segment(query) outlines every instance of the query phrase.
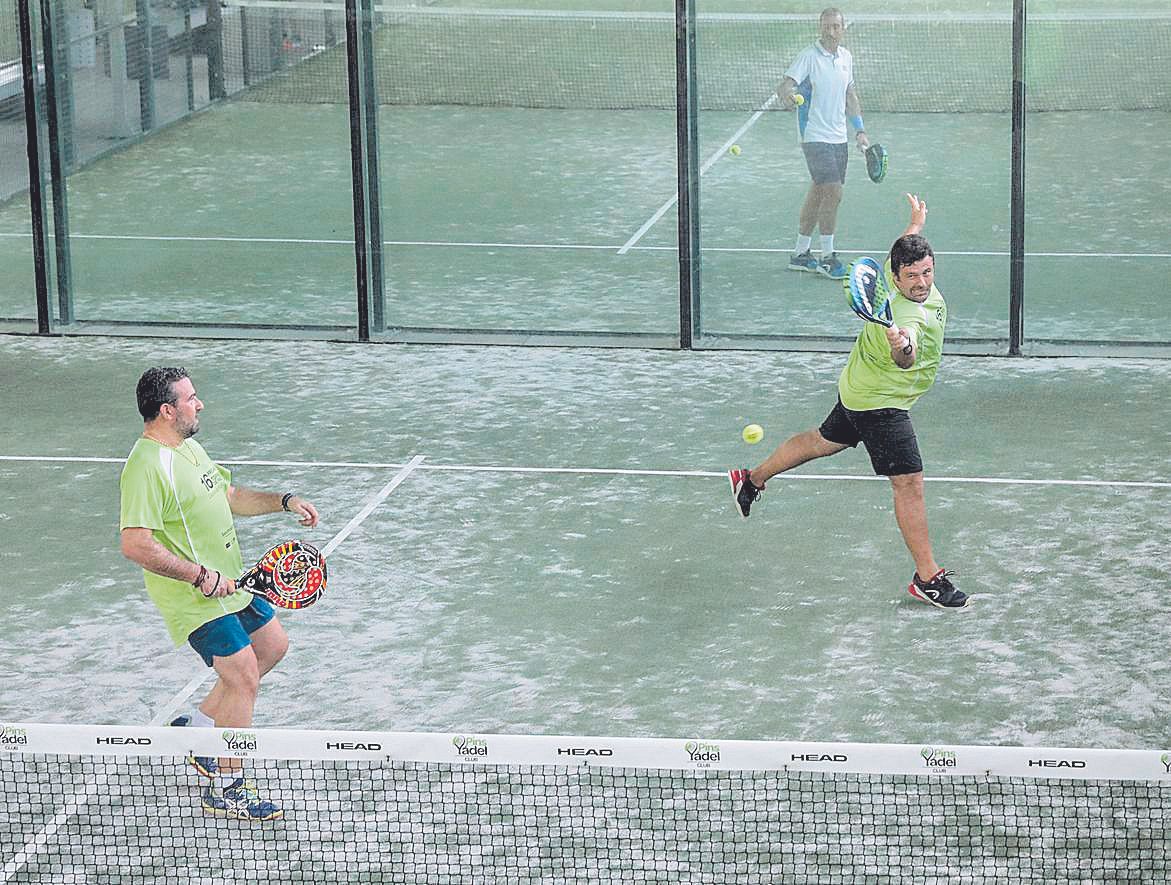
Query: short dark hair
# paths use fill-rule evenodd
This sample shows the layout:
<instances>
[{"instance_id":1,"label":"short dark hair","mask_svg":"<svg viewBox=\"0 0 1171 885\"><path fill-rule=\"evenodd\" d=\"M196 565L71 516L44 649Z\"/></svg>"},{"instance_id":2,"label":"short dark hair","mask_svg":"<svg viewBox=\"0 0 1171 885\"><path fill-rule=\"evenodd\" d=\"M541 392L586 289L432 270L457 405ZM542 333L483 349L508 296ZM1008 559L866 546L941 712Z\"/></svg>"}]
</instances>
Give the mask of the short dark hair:
<instances>
[{"instance_id":1,"label":"short dark hair","mask_svg":"<svg viewBox=\"0 0 1171 885\"><path fill-rule=\"evenodd\" d=\"M826 7L821 13L819 17L819 21L827 17L838 17L842 19L843 23L845 22L844 14L840 8L834 7Z\"/></svg>"},{"instance_id":2,"label":"short dark hair","mask_svg":"<svg viewBox=\"0 0 1171 885\"><path fill-rule=\"evenodd\" d=\"M184 367L151 367L144 372L138 381L136 390L138 409L145 422L158 417L162 404L176 405L177 397L173 389L173 383L190 376Z\"/></svg>"},{"instance_id":3,"label":"short dark hair","mask_svg":"<svg viewBox=\"0 0 1171 885\"><path fill-rule=\"evenodd\" d=\"M934 258L934 253L931 246L925 238L917 234L907 234L898 238L892 246L890 252L891 268L892 274L897 275L903 266L913 264L929 257Z\"/></svg>"}]
</instances>

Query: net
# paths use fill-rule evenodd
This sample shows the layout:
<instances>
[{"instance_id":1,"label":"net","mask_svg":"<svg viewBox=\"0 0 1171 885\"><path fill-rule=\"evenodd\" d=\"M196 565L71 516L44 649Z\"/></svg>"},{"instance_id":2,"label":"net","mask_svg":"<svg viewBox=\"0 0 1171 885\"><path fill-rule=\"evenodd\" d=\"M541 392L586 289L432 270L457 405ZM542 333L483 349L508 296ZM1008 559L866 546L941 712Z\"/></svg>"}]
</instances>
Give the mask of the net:
<instances>
[{"instance_id":1,"label":"net","mask_svg":"<svg viewBox=\"0 0 1171 885\"><path fill-rule=\"evenodd\" d=\"M0 728L0 882L340 881L485 882L939 882L1167 881L1169 866L1166 832L1171 822L1171 754L1131 751L348 732L11 725ZM240 757L258 791L284 808L282 819L257 822L210 816L200 806L205 782L183 759L191 753Z\"/></svg>"},{"instance_id":2,"label":"net","mask_svg":"<svg viewBox=\"0 0 1171 885\"><path fill-rule=\"evenodd\" d=\"M670 13L534 11L378 5L373 24L377 101L391 105L446 105L618 109L675 108L675 16ZM857 16L851 19L846 43L855 57L856 78L868 111L915 112L1007 112L1011 106L1012 18L1007 14ZM1030 110L1127 109L1171 109L1171 78L1151 78L1148 71L1171 69L1171 14L1118 12L1095 15L1038 15L1030 17L1027 37ZM255 101L347 103L343 7L297 0L228 0L223 29L226 63L238 89L268 80L246 97ZM771 95L793 57L817 38L816 19L808 15L700 14L697 21L697 84L700 107L706 110L757 110ZM1119 46L1143 64L1119 64Z\"/></svg>"}]
</instances>

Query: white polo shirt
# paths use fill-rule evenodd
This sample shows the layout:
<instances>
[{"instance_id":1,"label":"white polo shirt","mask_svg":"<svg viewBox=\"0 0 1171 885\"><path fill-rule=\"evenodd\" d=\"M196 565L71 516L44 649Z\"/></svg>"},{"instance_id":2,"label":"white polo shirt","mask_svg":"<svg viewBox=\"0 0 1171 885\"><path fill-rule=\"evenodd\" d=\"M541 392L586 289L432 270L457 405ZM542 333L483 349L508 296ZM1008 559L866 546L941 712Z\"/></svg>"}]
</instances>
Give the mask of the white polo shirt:
<instances>
[{"instance_id":1,"label":"white polo shirt","mask_svg":"<svg viewBox=\"0 0 1171 885\"><path fill-rule=\"evenodd\" d=\"M807 96L807 103L798 109L798 118L803 142L846 143L848 138L845 110L846 89L853 84L853 62L851 53L843 46L839 46L836 53L830 54L818 41L799 54L784 75L796 81L798 90Z\"/></svg>"}]
</instances>

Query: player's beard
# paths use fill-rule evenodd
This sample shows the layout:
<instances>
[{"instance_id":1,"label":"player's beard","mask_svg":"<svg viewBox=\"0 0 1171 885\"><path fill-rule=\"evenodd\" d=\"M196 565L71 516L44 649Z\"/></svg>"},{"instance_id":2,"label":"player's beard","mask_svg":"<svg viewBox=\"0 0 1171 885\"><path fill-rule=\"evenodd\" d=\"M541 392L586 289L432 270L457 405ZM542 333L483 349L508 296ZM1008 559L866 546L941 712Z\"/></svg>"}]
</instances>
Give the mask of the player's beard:
<instances>
[{"instance_id":1,"label":"player's beard","mask_svg":"<svg viewBox=\"0 0 1171 885\"><path fill-rule=\"evenodd\" d=\"M183 423L177 423L176 428L182 439L186 439L195 435L199 429L199 420L197 415L189 424Z\"/></svg>"}]
</instances>

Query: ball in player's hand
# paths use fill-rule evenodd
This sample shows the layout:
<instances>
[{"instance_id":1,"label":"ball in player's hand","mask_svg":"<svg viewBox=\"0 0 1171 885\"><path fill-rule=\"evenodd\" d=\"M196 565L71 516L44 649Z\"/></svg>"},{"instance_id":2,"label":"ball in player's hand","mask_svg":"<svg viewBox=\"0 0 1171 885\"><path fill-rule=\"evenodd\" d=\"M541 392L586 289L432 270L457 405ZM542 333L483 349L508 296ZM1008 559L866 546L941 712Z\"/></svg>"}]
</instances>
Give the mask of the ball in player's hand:
<instances>
[{"instance_id":1,"label":"ball in player's hand","mask_svg":"<svg viewBox=\"0 0 1171 885\"><path fill-rule=\"evenodd\" d=\"M745 442L751 444L755 444L759 442L763 439L764 433L763 428L758 424L748 424L742 431L742 437Z\"/></svg>"},{"instance_id":2,"label":"ball in player's hand","mask_svg":"<svg viewBox=\"0 0 1171 885\"><path fill-rule=\"evenodd\" d=\"M741 152L741 149L738 144L733 144L729 149L730 154L734 156L739 156Z\"/></svg>"},{"instance_id":3,"label":"ball in player's hand","mask_svg":"<svg viewBox=\"0 0 1171 885\"><path fill-rule=\"evenodd\" d=\"M800 106L804 104L805 100L803 95L799 93L794 93L792 97L793 102L795 106Z\"/></svg>"}]
</instances>

